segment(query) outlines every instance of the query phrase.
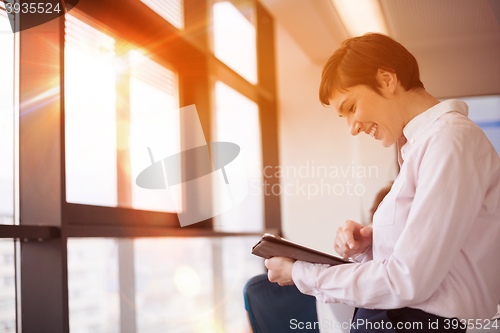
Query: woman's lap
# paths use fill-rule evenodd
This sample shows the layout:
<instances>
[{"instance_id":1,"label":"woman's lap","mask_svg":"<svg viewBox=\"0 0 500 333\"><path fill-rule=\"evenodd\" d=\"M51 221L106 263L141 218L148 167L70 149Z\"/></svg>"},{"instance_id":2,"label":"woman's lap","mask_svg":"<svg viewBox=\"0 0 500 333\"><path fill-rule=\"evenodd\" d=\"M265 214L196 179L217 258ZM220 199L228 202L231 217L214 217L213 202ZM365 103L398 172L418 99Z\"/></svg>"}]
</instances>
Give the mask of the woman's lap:
<instances>
[{"instance_id":1,"label":"woman's lap","mask_svg":"<svg viewBox=\"0 0 500 333\"><path fill-rule=\"evenodd\" d=\"M427 313L421 310L409 308L405 308L388 310L373 310L360 308L356 310L351 327L351 333L373 333L377 332L396 333L400 332L411 333L420 333L427 332L431 333L444 332L454 333L456 332L465 333L467 329L461 329L457 319L445 318Z\"/></svg>"}]
</instances>

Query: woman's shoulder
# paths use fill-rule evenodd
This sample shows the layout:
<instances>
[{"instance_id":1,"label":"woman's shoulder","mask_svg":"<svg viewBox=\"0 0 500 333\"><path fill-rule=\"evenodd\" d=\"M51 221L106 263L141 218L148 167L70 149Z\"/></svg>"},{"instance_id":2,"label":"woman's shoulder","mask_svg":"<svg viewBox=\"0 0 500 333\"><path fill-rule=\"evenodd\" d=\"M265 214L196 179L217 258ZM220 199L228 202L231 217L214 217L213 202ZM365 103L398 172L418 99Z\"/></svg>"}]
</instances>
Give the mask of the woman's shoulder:
<instances>
[{"instance_id":1,"label":"woman's shoulder","mask_svg":"<svg viewBox=\"0 0 500 333\"><path fill-rule=\"evenodd\" d=\"M437 139L445 139L463 141L468 143L482 146L491 144L482 129L465 115L461 113L453 111L442 114L430 127L426 134L428 140Z\"/></svg>"},{"instance_id":2,"label":"woman's shoulder","mask_svg":"<svg viewBox=\"0 0 500 333\"><path fill-rule=\"evenodd\" d=\"M447 112L437 119L421 138L422 148L421 154L427 154L430 149L434 151L439 151L442 159L446 156L454 156L458 160L469 159L471 158L480 160L496 169L500 168L500 159L498 153L481 128L466 116L458 112Z\"/></svg>"},{"instance_id":3,"label":"woman's shoulder","mask_svg":"<svg viewBox=\"0 0 500 333\"><path fill-rule=\"evenodd\" d=\"M451 111L443 114L435 121L435 126L439 128L440 127L444 128L451 127L461 129L466 129L475 131L476 129L481 131L480 127L471 120L465 115L459 112L455 111Z\"/></svg>"}]
</instances>

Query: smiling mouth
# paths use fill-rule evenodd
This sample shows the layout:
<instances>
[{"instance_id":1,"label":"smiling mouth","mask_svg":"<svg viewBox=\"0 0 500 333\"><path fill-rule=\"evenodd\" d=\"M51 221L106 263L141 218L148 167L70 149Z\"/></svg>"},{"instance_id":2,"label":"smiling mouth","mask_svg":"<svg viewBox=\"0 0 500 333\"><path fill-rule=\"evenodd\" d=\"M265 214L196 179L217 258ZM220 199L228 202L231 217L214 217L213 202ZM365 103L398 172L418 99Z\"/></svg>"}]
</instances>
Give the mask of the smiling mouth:
<instances>
[{"instance_id":1,"label":"smiling mouth","mask_svg":"<svg viewBox=\"0 0 500 333\"><path fill-rule=\"evenodd\" d=\"M370 136L373 137L374 137L375 134L378 128L378 125L376 124L374 124L370 132L369 133Z\"/></svg>"}]
</instances>

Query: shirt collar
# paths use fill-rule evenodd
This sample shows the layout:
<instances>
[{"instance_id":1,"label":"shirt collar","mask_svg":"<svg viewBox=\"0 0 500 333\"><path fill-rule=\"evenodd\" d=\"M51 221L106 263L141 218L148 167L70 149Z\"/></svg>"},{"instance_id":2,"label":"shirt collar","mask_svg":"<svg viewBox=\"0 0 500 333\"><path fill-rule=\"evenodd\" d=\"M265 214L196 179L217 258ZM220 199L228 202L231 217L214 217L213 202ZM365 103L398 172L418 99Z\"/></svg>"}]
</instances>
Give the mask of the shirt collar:
<instances>
[{"instance_id":1,"label":"shirt collar","mask_svg":"<svg viewBox=\"0 0 500 333\"><path fill-rule=\"evenodd\" d=\"M429 109L413 118L403 129L403 133L406 138L408 142L413 143L427 127L436 121L439 117L448 112L456 111L468 117L468 107L466 103L462 101L451 99L442 102L430 108Z\"/></svg>"}]
</instances>

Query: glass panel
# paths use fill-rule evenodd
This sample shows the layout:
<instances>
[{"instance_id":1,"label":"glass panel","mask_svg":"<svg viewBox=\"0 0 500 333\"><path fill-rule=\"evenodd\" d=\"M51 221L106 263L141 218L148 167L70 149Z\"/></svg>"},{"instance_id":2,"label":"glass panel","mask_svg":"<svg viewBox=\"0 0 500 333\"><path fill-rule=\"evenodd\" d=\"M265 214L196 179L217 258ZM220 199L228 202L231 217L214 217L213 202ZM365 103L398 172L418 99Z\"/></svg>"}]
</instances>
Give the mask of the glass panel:
<instances>
[{"instance_id":1,"label":"glass panel","mask_svg":"<svg viewBox=\"0 0 500 333\"><path fill-rule=\"evenodd\" d=\"M66 182L66 198L67 202L111 206L117 206L117 201L116 105L116 70L113 62L115 55L115 40L103 33L76 19L70 15L66 15L65 72L65 102Z\"/></svg>"},{"instance_id":2,"label":"glass panel","mask_svg":"<svg viewBox=\"0 0 500 333\"><path fill-rule=\"evenodd\" d=\"M179 333L206 332L249 332L250 328L245 310L243 296L243 287L251 277L264 273L263 260L250 254L249 250L257 241L259 237L233 237L229 238L182 238L138 239L134 241L135 257L136 312L138 332L175 332Z\"/></svg>"},{"instance_id":3,"label":"glass panel","mask_svg":"<svg viewBox=\"0 0 500 333\"><path fill-rule=\"evenodd\" d=\"M178 29L182 29L184 27L183 20L183 4L182 0L140 0L145 4Z\"/></svg>"},{"instance_id":4,"label":"glass panel","mask_svg":"<svg viewBox=\"0 0 500 333\"><path fill-rule=\"evenodd\" d=\"M136 312L138 332L174 332L178 333L209 332L218 332L215 328L214 305L214 284L211 240L202 238L172 238L152 239L138 239L134 241L135 257Z\"/></svg>"},{"instance_id":5,"label":"glass panel","mask_svg":"<svg viewBox=\"0 0 500 333\"><path fill-rule=\"evenodd\" d=\"M500 96L478 96L480 97L459 98L468 104L469 108L469 118L472 120L482 128L486 135L493 145L498 153L500 154Z\"/></svg>"},{"instance_id":6,"label":"glass panel","mask_svg":"<svg viewBox=\"0 0 500 333\"><path fill-rule=\"evenodd\" d=\"M263 259L251 254L250 250L261 237L227 237L222 239L223 284L224 288L224 332L252 332L248 321L243 298L243 289L248 280L253 277L260 274L265 273Z\"/></svg>"},{"instance_id":7,"label":"glass panel","mask_svg":"<svg viewBox=\"0 0 500 333\"><path fill-rule=\"evenodd\" d=\"M70 332L120 332L120 323L134 323L133 318L120 318L120 305L123 309L132 307L135 311L137 332L175 332L179 333L208 332L246 332L250 331L242 293L244 285L253 276L264 273L263 259L250 254L250 250L260 237L249 236L244 237L210 238L156 238L134 239L129 248L113 239L105 239L73 238L68 240L68 270L70 325ZM130 299L127 282L135 281L135 299ZM128 274L135 272L133 280ZM126 263L123 268L119 267L119 263Z\"/></svg>"},{"instance_id":8,"label":"glass panel","mask_svg":"<svg viewBox=\"0 0 500 333\"><path fill-rule=\"evenodd\" d=\"M215 89L216 108L215 117L214 141L231 142L237 144L240 148L239 158L242 158L245 165L246 176L249 192L244 201L232 209L216 217L214 226L215 230L230 232L260 232L263 228L263 186L261 173L262 165L261 136L258 105L221 82L216 82ZM230 198L215 195L215 205L227 205ZM221 192L216 190L215 194Z\"/></svg>"},{"instance_id":9,"label":"glass panel","mask_svg":"<svg viewBox=\"0 0 500 333\"><path fill-rule=\"evenodd\" d=\"M130 51L129 56L130 64L130 150L132 197L132 208L170 212L177 212L169 190L157 190L145 189L137 186L135 180L142 171L152 164L147 148L150 147L155 161L159 160L177 153L181 150L180 145L180 122L178 108L177 79L175 73L165 68L136 51Z\"/></svg>"},{"instance_id":10,"label":"glass panel","mask_svg":"<svg viewBox=\"0 0 500 333\"><path fill-rule=\"evenodd\" d=\"M70 329L71 333L84 332L120 332L120 309L117 248L116 241L111 239L68 239L68 281Z\"/></svg>"},{"instance_id":11,"label":"glass panel","mask_svg":"<svg viewBox=\"0 0 500 333\"><path fill-rule=\"evenodd\" d=\"M155 62L146 54L124 41L107 35L67 14L65 55L66 97L66 201L73 203L127 207L146 210L176 212L170 191L145 189L136 186L136 177L152 163L148 149L151 148L153 158L157 161L180 151L180 123L178 109L178 90L176 73Z\"/></svg>"},{"instance_id":12,"label":"glass panel","mask_svg":"<svg viewBox=\"0 0 500 333\"><path fill-rule=\"evenodd\" d=\"M16 286L15 279L14 245L14 241L6 239L0 239L0 332L5 333L16 333L16 311L15 290Z\"/></svg>"},{"instance_id":13,"label":"glass panel","mask_svg":"<svg viewBox=\"0 0 500 333\"><path fill-rule=\"evenodd\" d=\"M255 9L252 1L238 1L218 1L213 4L213 46L215 56L251 83L256 84L257 82L256 28L255 27Z\"/></svg>"},{"instance_id":14,"label":"glass panel","mask_svg":"<svg viewBox=\"0 0 500 333\"><path fill-rule=\"evenodd\" d=\"M14 196L14 38L6 12L0 9L0 94L0 224L13 224Z\"/></svg>"}]
</instances>

